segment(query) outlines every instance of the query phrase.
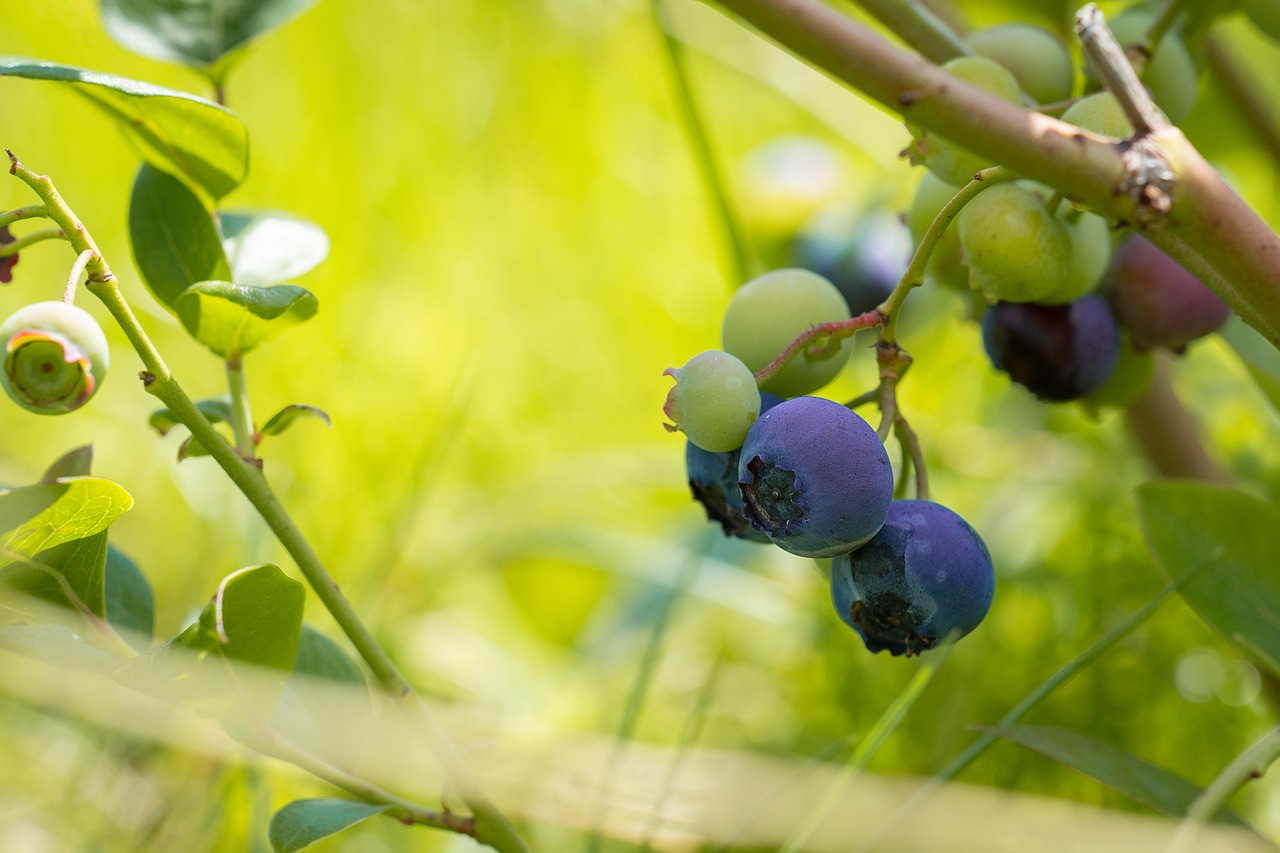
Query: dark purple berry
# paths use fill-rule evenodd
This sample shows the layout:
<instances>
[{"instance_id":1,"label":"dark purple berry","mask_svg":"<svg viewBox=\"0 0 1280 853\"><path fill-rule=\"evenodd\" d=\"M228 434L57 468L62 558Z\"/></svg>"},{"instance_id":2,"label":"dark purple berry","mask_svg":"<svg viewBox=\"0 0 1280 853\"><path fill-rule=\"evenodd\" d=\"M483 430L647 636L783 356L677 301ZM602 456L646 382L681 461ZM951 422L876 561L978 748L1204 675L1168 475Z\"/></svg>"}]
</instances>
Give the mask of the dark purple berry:
<instances>
[{"instance_id":1,"label":"dark purple berry","mask_svg":"<svg viewBox=\"0 0 1280 853\"><path fill-rule=\"evenodd\" d=\"M990 554L977 532L955 512L939 504L922 500L894 501L884 525L872 540L853 553L837 556L832 562L831 585L833 603L840 617L858 633L870 651L911 656L931 648L949 634L964 636L978 626L990 608L994 592L994 571Z\"/></svg>"},{"instance_id":2,"label":"dark purple berry","mask_svg":"<svg viewBox=\"0 0 1280 853\"><path fill-rule=\"evenodd\" d=\"M1163 347L1180 352L1192 341L1216 331L1224 324L1230 314L1230 309L1221 298L1172 258L1145 238L1134 233L1117 249L1106 277L1106 290L1119 322L1130 330L1135 345L1145 349Z\"/></svg>"},{"instance_id":3,"label":"dark purple berry","mask_svg":"<svg viewBox=\"0 0 1280 853\"><path fill-rule=\"evenodd\" d=\"M899 217L886 213L875 213L855 225L834 216L829 220L819 217L797 236L793 245L793 263L823 276L836 285L854 316L873 310L887 299L906 270L912 249L911 235Z\"/></svg>"},{"instance_id":4,"label":"dark purple berry","mask_svg":"<svg viewBox=\"0 0 1280 853\"><path fill-rule=\"evenodd\" d=\"M709 521L718 522L726 536L734 536L762 543L770 541L764 534L754 529L743 514L743 501L738 481L739 448L728 452L707 452L688 440L685 458L689 485L694 498L704 505ZM761 395L761 413L784 401L781 397L765 392Z\"/></svg>"},{"instance_id":5,"label":"dark purple berry","mask_svg":"<svg viewBox=\"0 0 1280 853\"><path fill-rule=\"evenodd\" d=\"M785 401L760 416L750 429L741 451L738 473L746 519L782 549L805 557L830 557L853 550L874 536L884 522L893 493L893 475L887 454L876 432L859 416L841 404L824 398L800 397Z\"/></svg>"},{"instance_id":6,"label":"dark purple berry","mask_svg":"<svg viewBox=\"0 0 1280 853\"><path fill-rule=\"evenodd\" d=\"M18 262L19 257L16 252L12 254L4 257L0 257L0 283L8 283L12 282L12 269ZM0 228L0 246L10 244L17 241L11 234L8 226L4 226Z\"/></svg>"},{"instance_id":7,"label":"dark purple berry","mask_svg":"<svg viewBox=\"0 0 1280 853\"><path fill-rule=\"evenodd\" d=\"M1115 367L1120 342L1116 320L1105 300L1096 294L1065 305L1051 306L1028 303L999 302L985 313L982 324L985 348L994 366L1025 387L1041 400L1056 402L1074 400L1100 387L1110 376Z\"/></svg>"}]
</instances>

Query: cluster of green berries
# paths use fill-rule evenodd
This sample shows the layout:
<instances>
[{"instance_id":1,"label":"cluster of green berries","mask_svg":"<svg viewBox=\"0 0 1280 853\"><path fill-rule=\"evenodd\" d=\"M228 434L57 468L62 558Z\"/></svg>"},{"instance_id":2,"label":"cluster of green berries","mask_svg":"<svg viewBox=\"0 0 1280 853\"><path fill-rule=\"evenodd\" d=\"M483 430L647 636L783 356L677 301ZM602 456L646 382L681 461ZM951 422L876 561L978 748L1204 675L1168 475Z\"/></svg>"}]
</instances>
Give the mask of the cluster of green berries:
<instances>
[{"instance_id":1,"label":"cluster of green berries","mask_svg":"<svg viewBox=\"0 0 1280 853\"><path fill-rule=\"evenodd\" d=\"M888 455L877 432L854 410L814 394L838 374L850 356L850 339L812 341L775 372L764 371L802 332L851 319L845 298L829 280L809 270L781 268L746 283L732 297L723 319L722 350L707 351L668 373L676 380L663 411L687 437L686 465L691 491L727 535L773 544L799 557L832 558L832 597L840 615L872 650L911 655L928 649L949 635L963 635L977 627L989 608L995 588L992 561L978 534L952 511L929 501L893 501L894 478Z\"/></svg>"}]
</instances>

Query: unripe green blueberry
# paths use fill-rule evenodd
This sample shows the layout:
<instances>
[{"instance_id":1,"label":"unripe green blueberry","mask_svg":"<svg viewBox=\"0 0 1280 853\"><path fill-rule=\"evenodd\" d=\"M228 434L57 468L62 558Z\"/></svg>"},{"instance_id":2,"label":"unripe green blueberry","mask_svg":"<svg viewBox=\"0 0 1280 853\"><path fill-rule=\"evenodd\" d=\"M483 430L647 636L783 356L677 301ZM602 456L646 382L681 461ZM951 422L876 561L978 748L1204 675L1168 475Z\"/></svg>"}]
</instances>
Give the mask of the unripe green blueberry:
<instances>
[{"instance_id":1,"label":"unripe green blueberry","mask_svg":"<svg viewBox=\"0 0 1280 853\"><path fill-rule=\"evenodd\" d=\"M101 328L89 313L71 304L51 301L32 304L17 311L0 326L0 340L5 344L4 369L0 374L0 381L6 393L23 408L42 414L60 414L72 411L85 404L100 386L105 377L109 363L109 348Z\"/></svg>"},{"instance_id":2,"label":"unripe green blueberry","mask_svg":"<svg viewBox=\"0 0 1280 853\"><path fill-rule=\"evenodd\" d=\"M1058 305L1073 302L1096 289L1108 267L1112 254L1112 244L1110 227L1106 220L1093 213L1073 209L1070 204L1062 202L1054 217L1063 225L1069 237L1072 253L1068 272L1063 284L1039 301L1043 304Z\"/></svg>"},{"instance_id":3,"label":"unripe green blueberry","mask_svg":"<svg viewBox=\"0 0 1280 853\"><path fill-rule=\"evenodd\" d=\"M976 53L996 61L1011 72L1023 90L1038 103L1044 104L1064 100L1071 96L1074 73L1070 53L1062 40L1048 30L1027 23L1007 23L975 30L964 38Z\"/></svg>"},{"instance_id":4,"label":"unripe green blueberry","mask_svg":"<svg viewBox=\"0 0 1280 853\"><path fill-rule=\"evenodd\" d=\"M957 185L967 184L976 172L992 165L991 161L964 148L946 138L907 122L913 137L913 144L908 150L912 163L921 163L946 182ZM1021 91L1014 75L997 62L982 56L961 56L946 62L942 68L961 80L1014 104L1021 104Z\"/></svg>"},{"instance_id":5,"label":"unripe green blueberry","mask_svg":"<svg viewBox=\"0 0 1280 853\"><path fill-rule=\"evenodd\" d=\"M1082 98L1065 111L1062 116L1062 120L1095 133L1116 139L1127 139L1133 135L1134 128L1116 98L1108 92L1098 92Z\"/></svg>"},{"instance_id":6,"label":"unripe green blueberry","mask_svg":"<svg viewBox=\"0 0 1280 853\"><path fill-rule=\"evenodd\" d=\"M789 268L768 272L746 283L734 293L726 310L722 330L723 349L740 359L752 371L759 371L772 362L798 336L816 325L847 320L851 317L846 300L834 285L822 276L807 270ZM815 355L806 349L796 354L785 367L760 385L760 389L785 397L800 396L817 390L832 380L847 362L851 351L851 339L845 338L834 352Z\"/></svg>"},{"instance_id":7,"label":"unripe green blueberry","mask_svg":"<svg viewBox=\"0 0 1280 853\"><path fill-rule=\"evenodd\" d=\"M1067 284L1072 264L1072 244L1066 228L1046 208L1042 200L1032 191L1016 184L999 184L986 189L967 204L958 216L959 236L969 268L972 285L982 290L989 301L1026 302L1040 301Z\"/></svg>"},{"instance_id":8,"label":"unripe green blueberry","mask_svg":"<svg viewBox=\"0 0 1280 853\"><path fill-rule=\"evenodd\" d=\"M668 394L663 410L675 425L668 429L683 431L693 444L708 452L728 452L740 447L749 429L759 415L761 404L760 394L752 371L737 358L723 351L707 351L696 356L681 368L669 368L663 373L673 376L677 383Z\"/></svg>"}]
</instances>

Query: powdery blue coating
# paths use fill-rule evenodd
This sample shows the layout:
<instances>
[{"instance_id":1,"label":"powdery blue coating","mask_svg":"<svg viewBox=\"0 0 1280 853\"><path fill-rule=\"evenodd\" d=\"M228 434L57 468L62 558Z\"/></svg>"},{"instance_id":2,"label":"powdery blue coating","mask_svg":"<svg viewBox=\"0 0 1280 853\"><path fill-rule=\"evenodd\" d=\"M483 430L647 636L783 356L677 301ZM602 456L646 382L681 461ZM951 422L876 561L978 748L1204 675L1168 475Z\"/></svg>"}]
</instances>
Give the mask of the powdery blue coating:
<instances>
[{"instance_id":1,"label":"powdery blue coating","mask_svg":"<svg viewBox=\"0 0 1280 853\"><path fill-rule=\"evenodd\" d=\"M1025 387L1042 400L1056 402L1075 400L1102 386L1114 371L1120 348L1119 330L1115 317L1104 298L1093 294L1065 305L1051 306L1028 303L1000 302L990 308L983 317L982 326L984 346L994 366Z\"/></svg>"},{"instance_id":2,"label":"powdery blue coating","mask_svg":"<svg viewBox=\"0 0 1280 853\"><path fill-rule=\"evenodd\" d=\"M840 404L824 398L798 397L775 406L753 424L741 450L738 474L746 519L780 548L804 557L830 557L850 551L871 539L884 523L892 499L893 475L887 454L875 431L860 416Z\"/></svg>"},{"instance_id":3,"label":"powdery blue coating","mask_svg":"<svg viewBox=\"0 0 1280 853\"><path fill-rule=\"evenodd\" d=\"M726 536L734 536L761 543L768 543L768 537L753 528L744 516L742 495L737 481L740 449L727 452L712 452L704 450L687 440L685 457L688 480L693 497L704 506L709 520L720 524ZM761 412L766 412L784 400L781 396L761 392Z\"/></svg>"},{"instance_id":4,"label":"powdery blue coating","mask_svg":"<svg viewBox=\"0 0 1280 853\"><path fill-rule=\"evenodd\" d=\"M831 587L833 603L839 616L857 632L870 651L912 656L930 648L953 630L963 637L978 626L990 608L994 592L994 571L990 554L977 532L952 510L927 500L895 500L879 533L861 549L832 560Z\"/></svg>"}]
</instances>

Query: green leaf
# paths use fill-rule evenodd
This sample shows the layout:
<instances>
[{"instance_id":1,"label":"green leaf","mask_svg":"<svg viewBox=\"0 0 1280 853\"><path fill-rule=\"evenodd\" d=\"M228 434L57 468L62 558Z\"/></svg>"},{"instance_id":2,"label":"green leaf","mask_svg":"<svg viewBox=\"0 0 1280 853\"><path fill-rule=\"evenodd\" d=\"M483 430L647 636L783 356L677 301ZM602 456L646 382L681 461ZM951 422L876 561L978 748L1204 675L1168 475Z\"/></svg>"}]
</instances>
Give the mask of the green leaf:
<instances>
[{"instance_id":1,"label":"green leaf","mask_svg":"<svg viewBox=\"0 0 1280 853\"><path fill-rule=\"evenodd\" d=\"M308 10L318 0L101 0L100 5L103 23L111 37L124 47L149 58L185 64L204 70L217 82L225 76L227 62L219 62L236 49Z\"/></svg>"},{"instance_id":2,"label":"green leaf","mask_svg":"<svg viewBox=\"0 0 1280 853\"><path fill-rule=\"evenodd\" d=\"M244 181L248 167L248 136L244 124L223 106L187 93L116 76L54 63L35 61L19 57L0 57L0 75L61 82L85 97L112 116L139 145L143 157L156 168L182 179L204 198L208 208Z\"/></svg>"},{"instance_id":3,"label":"green leaf","mask_svg":"<svg viewBox=\"0 0 1280 853\"><path fill-rule=\"evenodd\" d=\"M1223 338L1235 351L1240 360L1275 409L1280 409L1280 351L1234 313L1220 332Z\"/></svg>"},{"instance_id":4,"label":"green leaf","mask_svg":"<svg viewBox=\"0 0 1280 853\"><path fill-rule=\"evenodd\" d=\"M202 201L181 182L151 166L143 164L135 178L129 209L129 234L136 265L151 294L170 311L178 313L177 302L180 295L199 281L229 277L230 269L223 251L221 239L211 213Z\"/></svg>"},{"instance_id":5,"label":"green leaf","mask_svg":"<svg viewBox=\"0 0 1280 853\"><path fill-rule=\"evenodd\" d=\"M108 546L105 564L104 591L106 621L140 651L150 647L154 626L154 599L151 587L138 566L128 557L113 546Z\"/></svg>"},{"instance_id":6,"label":"green leaf","mask_svg":"<svg viewBox=\"0 0 1280 853\"><path fill-rule=\"evenodd\" d=\"M258 211L239 213L223 213L221 217L225 251L231 267L231 280L240 285L269 286L296 278L312 270L327 257L329 249L328 237L320 227L303 219L272 211Z\"/></svg>"},{"instance_id":7,"label":"green leaf","mask_svg":"<svg viewBox=\"0 0 1280 853\"><path fill-rule=\"evenodd\" d=\"M269 842L277 853L292 853L380 813L387 811L389 806L335 798L317 798L294 801L284 806L272 816L268 829Z\"/></svg>"},{"instance_id":8,"label":"green leaf","mask_svg":"<svg viewBox=\"0 0 1280 853\"><path fill-rule=\"evenodd\" d=\"M210 456L210 453L203 443L193 436L188 436L180 445L177 452L177 461L181 462L189 458Z\"/></svg>"},{"instance_id":9,"label":"green leaf","mask_svg":"<svg viewBox=\"0 0 1280 853\"><path fill-rule=\"evenodd\" d=\"M93 457L92 445L83 445L68 452L55 461L46 471L39 482L49 483L62 478L89 476Z\"/></svg>"},{"instance_id":10,"label":"green leaf","mask_svg":"<svg viewBox=\"0 0 1280 853\"><path fill-rule=\"evenodd\" d=\"M360 668L339 645L325 635L308 625L303 624L293 674L323 680L364 686L366 682Z\"/></svg>"},{"instance_id":11,"label":"green leaf","mask_svg":"<svg viewBox=\"0 0 1280 853\"><path fill-rule=\"evenodd\" d=\"M332 427L332 423L327 413L318 408L299 404L291 404L273 415L262 428L260 432L262 436L275 435L283 433L299 419L304 417L320 419L326 426Z\"/></svg>"},{"instance_id":12,"label":"green leaf","mask_svg":"<svg viewBox=\"0 0 1280 853\"><path fill-rule=\"evenodd\" d=\"M208 398L195 402L196 406L211 424L221 423L229 423L231 419L231 408L229 398L225 396ZM181 423L173 413L167 408L162 408L152 413L148 422L150 426L158 431L161 436L167 435L170 430Z\"/></svg>"},{"instance_id":13,"label":"green leaf","mask_svg":"<svg viewBox=\"0 0 1280 853\"><path fill-rule=\"evenodd\" d=\"M178 300L179 315L189 332L216 354L227 360L237 358L313 316L319 305L311 293L300 287L289 285L266 287L241 286L224 281L204 281L191 286Z\"/></svg>"},{"instance_id":14,"label":"green leaf","mask_svg":"<svg viewBox=\"0 0 1280 853\"><path fill-rule=\"evenodd\" d=\"M1179 818L1201 792L1200 788L1183 778L1110 745L1067 730L1049 726L1019 724L1010 726L978 727L984 732L1019 744L1089 776L1162 814ZM1238 823L1239 818L1231 816Z\"/></svg>"},{"instance_id":15,"label":"green leaf","mask_svg":"<svg viewBox=\"0 0 1280 853\"><path fill-rule=\"evenodd\" d=\"M0 491L0 567L35 555L64 543L93 536L106 530L113 521L132 506L132 498L124 488L109 480L90 477L65 478L57 482Z\"/></svg>"},{"instance_id":16,"label":"green leaf","mask_svg":"<svg viewBox=\"0 0 1280 853\"><path fill-rule=\"evenodd\" d=\"M52 572L61 577L75 599L95 616L102 617L105 613L104 590L104 575L107 547L107 531L103 530L97 534L63 543L38 553L31 558L33 564L19 563L7 567L4 574L6 585L19 592L39 598L61 607L74 608L72 600Z\"/></svg>"},{"instance_id":17,"label":"green leaf","mask_svg":"<svg viewBox=\"0 0 1280 853\"><path fill-rule=\"evenodd\" d=\"M117 680L133 688L151 692L219 718L227 727L253 726L268 717L293 666L299 645L305 593L301 584L287 577L273 564L245 568L226 577L194 623L167 643L130 661L116 672ZM249 665L254 669L240 678L230 666Z\"/></svg>"},{"instance_id":18,"label":"green leaf","mask_svg":"<svg viewBox=\"0 0 1280 853\"><path fill-rule=\"evenodd\" d=\"M1280 508L1237 492L1195 483L1146 483L1137 489L1139 509L1148 547L1165 574L1175 578L1194 568L1200 571L1181 588L1181 595L1202 619L1236 644L1255 655L1275 673L1280 674L1280 577L1275 570L1275 531L1280 529Z\"/></svg>"}]
</instances>

